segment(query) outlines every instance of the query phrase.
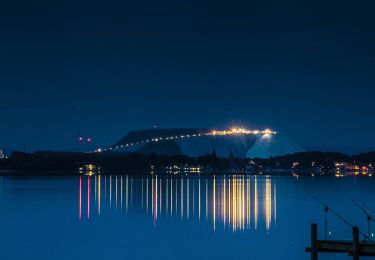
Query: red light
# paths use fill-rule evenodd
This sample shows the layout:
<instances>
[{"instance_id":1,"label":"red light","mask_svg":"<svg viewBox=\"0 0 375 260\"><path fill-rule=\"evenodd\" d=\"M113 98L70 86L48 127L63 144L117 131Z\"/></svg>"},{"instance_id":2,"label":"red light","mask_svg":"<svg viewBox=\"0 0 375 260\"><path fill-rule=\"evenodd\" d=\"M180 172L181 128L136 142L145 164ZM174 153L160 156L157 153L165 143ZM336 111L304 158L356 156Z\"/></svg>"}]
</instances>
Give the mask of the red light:
<instances>
[{"instance_id":1,"label":"red light","mask_svg":"<svg viewBox=\"0 0 375 260\"><path fill-rule=\"evenodd\" d=\"M80 142L83 141L83 137L79 137L79 139L78 139Z\"/></svg>"},{"instance_id":2,"label":"red light","mask_svg":"<svg viewBox=\"0 0 375 260\"><path fill-rule=\"evenodd\" d=\"M93 140L91 138L87 138L87 142L91 142Z\"/></svg>"}]
</instances>

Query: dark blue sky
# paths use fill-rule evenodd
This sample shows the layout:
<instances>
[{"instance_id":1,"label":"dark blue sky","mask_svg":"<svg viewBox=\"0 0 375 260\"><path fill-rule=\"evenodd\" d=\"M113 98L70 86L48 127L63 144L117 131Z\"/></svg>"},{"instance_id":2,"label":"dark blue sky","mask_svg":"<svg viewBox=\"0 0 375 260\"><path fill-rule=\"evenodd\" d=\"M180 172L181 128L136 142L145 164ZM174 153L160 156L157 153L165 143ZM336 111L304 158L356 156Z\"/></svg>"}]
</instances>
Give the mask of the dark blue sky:
<instances>
[{"instance_id":1,"label":"dark blue sky","mask_svg":"<svg viewBox=\"0 0 375 260\"><path fill-rule=\"evenodd\" d=\"M0 107L1 111L0 146L20 150L25 143L28 149L68 149L77 147L77 136L91 136L97 145L112 144L130 130L149 128L156 123L161 127L214 127L229 126L233 121L243 123L249 127L270 127L283 132L302 146L333 147L375 147L374 101L375 97L375 21L373 1L244 1L77 1L16 1L3 2L0 7Z\"/></svg>"}]
</instances>

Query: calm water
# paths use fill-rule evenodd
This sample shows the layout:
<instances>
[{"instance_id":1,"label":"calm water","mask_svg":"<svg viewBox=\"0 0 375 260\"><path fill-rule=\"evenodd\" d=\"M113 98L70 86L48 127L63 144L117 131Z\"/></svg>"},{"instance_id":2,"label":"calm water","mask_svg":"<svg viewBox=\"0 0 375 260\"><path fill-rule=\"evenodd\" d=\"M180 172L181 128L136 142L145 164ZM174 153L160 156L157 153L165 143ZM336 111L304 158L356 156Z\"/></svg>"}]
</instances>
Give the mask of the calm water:
<instances>
[{"instance_id":1,"label":"calm water","mask_svg":"<svg viewBox=\"0 0 375 260\"><path fill-rule=\"evenodd\" d=\"M371 178L344 178L240 176L189 176L128 176L105 175L88 177L0 177L0 221L1 225L0 248L0 259L218 259L309 259L309 255L304 253L304 249L309 243L309 230L311 221L320 224L320 235L323 239L324 212L321 205L310 196L311 194L321 199L353 224L359 225L363 232L367 233L366 216L351 202L346 193L368 207L375 208L375 181ZM330 214L329 219L330 238L346 239L351 237L351 229ZM350 259L345 256L326 255L319 259Z\"/></svg>"}]
</instances>

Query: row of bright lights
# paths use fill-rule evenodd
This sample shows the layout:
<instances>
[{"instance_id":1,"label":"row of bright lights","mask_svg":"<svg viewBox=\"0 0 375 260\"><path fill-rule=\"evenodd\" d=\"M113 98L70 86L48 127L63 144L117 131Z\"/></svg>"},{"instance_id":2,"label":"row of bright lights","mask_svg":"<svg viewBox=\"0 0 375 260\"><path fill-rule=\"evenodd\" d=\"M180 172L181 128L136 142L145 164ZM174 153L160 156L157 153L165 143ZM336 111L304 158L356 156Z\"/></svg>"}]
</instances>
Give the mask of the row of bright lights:
<instances>
[{"instance_id":1,"label":"row of bright lights","mask_svg":"<svg viewBox=\"0 0 375 260\"><path fill-rule=\"evenodd\" d=\"M220 136L233 135L258 135L260 134L265 135L263 134L271 135L276 134L276 132L269 129L261 130L263 131L257 130L250 130L242 128L232 128L228 130L219 131L221 130L213 130L208 134L211 135L216 136L216 135Z\"/></svg>"},{"instance_id":2,"label":"row of bright lights","mask_svg":"<svg viewBox=\"0 0 375 260\"><path fill-rule=\"evenodd\" d=\"M212 130L206 133L190 134L177 136L163 137L148 139L137 142L121 145L115 147L105 148L106 149L100 148L95 151L96 152L110 151L130 147L142 144L152 143L153 142L168 141L172 140L188 138L206 136L223 136L246 135L260 135L270 137L278 133L270 129L260 130L250 130L242 128L233 128L226 130Z\"/></svg>"}]
</instances>

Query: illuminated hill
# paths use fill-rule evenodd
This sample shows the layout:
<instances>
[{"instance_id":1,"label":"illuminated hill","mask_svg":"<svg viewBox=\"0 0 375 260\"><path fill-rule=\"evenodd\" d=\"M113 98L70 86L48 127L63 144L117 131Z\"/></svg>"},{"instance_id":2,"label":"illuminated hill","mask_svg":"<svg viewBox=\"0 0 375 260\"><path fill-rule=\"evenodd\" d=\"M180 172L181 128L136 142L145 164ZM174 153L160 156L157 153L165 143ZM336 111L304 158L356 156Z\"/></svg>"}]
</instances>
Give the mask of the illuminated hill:
<instances>
[{"instance_id":1,"label":"illuminated hill","mask_svg":"<svg viewBox=\"0 0 375 260\"><path fill-rule=\"evenodd\" d=\"M146 154L154 153L158 155L184 155L194 157L210 154L215 150L218 157L228 157L232 152L235 157L244 158L267 158L289 154L304 151L301 147L291 141L282 134L271 131L267 129L262 131L236 128L221 131L215 130L188 128L183 129L153 129L138 131L132 131L109 149L127 152L134 152Z\"/></svg>"}]
</instances>

